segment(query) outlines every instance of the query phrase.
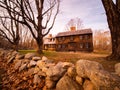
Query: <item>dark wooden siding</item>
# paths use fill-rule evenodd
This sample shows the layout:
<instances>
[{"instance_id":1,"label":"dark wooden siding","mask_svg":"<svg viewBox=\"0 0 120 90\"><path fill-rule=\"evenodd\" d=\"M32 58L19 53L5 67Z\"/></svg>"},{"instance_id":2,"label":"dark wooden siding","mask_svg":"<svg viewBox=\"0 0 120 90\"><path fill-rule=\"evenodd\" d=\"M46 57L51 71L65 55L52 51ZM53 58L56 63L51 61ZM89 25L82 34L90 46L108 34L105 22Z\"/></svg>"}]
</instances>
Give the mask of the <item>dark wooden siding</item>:
<instances>
[{"instance_id":1,"label":"dark wooden siding","mask_svg":"<svg viewBox=\"0 0 120 90\"><path fill-rule=\"evenodd\" d=\"M90 34L85 34L77 35L65 36L57 37L56 40L56 51L91 51L89 52L93 51L93 46L92 33Z\"/></svg>"}]
</instances>

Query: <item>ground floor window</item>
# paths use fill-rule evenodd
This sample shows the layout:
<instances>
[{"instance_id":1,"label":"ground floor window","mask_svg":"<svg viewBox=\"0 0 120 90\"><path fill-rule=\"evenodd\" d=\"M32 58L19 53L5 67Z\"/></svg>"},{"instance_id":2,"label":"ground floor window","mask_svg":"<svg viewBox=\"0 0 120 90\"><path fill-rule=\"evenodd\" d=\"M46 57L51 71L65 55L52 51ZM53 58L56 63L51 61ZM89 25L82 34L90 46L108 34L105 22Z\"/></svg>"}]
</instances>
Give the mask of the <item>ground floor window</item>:
<instances>
[{"instance_id":1,"label":"ground floor window","mask_svg":"<svg viewBox=\"0 0 120 90\"><path fill-rule=\"evenodd\" d=\"M80 47L81 49L84 48L84 44L82 43L80 43Z\"/></svg>"},{"instance_id":2,"label":"ground floor window","mask_svg":"<svg viewBox=\"0 0 120 90\"><path fill-rule=\"evenodd\" d=\"M86 43L85 46L86 48L90 48L90 44L88 43Z\"/></svg>"}]
</instances>

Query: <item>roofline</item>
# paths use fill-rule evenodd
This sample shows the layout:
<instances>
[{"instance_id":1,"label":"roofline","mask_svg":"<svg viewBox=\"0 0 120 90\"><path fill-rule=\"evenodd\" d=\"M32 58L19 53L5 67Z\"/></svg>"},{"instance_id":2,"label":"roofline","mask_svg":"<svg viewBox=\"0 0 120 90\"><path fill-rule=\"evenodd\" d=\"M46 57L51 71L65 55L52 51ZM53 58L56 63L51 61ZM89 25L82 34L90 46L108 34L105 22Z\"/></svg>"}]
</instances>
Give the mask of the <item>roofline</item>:
<instances>
[{"instance_id":1,"label":"roofline","mask_svg":"<svg viewBox=\"0 0 120 90\"><path fill-rule=\"evenodd\" d=\"M70 31L62 32L59 33L55 36L57 37L70 36L81 35L88 34L92 34L93 33L91 28L87 28L89 29L81 29L80 31L89 30L92 32L79 33L74 35L75 34L71 35L63 35L59 36L58 34L65 33L69 32L67 33L72 32L76 32L74 31ZM80 30L75 30L78 31Z\"/></svg>"}]
</instances>

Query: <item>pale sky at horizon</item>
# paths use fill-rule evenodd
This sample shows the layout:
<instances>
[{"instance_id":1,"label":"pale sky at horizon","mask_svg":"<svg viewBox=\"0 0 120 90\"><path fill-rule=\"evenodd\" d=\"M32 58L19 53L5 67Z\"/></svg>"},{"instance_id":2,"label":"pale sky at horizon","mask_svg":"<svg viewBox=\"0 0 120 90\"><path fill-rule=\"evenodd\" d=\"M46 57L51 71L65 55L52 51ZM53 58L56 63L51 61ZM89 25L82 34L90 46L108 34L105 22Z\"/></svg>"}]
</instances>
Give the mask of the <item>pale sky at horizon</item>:
<instances>
[{"instance_id":1,"label":"pale sky at horizon","mask_svg":"<svg viewBox=\"0 0 120 90\"><path fill-rule=\"evenodd\" d=\"M93 30L108 30L107 20L106 17L105 13L101 0L62 0L60 7L60 11L59 15L58 15L54 26L50 33L52 33L54 35L58 33L58 32L62 32L66 30L64 30L66 24L67 24L70 19L78 17L79 18L83 21L84 28L91 28Z\"/></svg>"}]
</instances>

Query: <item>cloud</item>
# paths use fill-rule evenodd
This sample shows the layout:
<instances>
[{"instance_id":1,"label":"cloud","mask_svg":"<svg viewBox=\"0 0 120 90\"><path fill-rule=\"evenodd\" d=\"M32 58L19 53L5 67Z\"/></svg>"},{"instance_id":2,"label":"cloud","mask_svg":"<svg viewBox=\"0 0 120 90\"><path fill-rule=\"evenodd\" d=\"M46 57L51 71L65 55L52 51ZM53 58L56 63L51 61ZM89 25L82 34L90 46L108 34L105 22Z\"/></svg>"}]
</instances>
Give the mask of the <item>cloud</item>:
<instances>
[{"instance_id":1,"label":"cloud","mask_svg":"<svg viewBox=\"0 0 120 90\"><path fill-rule=\"evenodd\" d=\"M80 20L82 20L85 27L96 29L98 28L99 30L99 28L104 29L108 27L107 24L106 17L104 11L105 13L101 0L62 0L61 4L61 8L60 9L61 13L59 14L55 23L55 25L51 32L52 33L57 33L65 30L64 29L64 28L68 21L73 18L78 17L82 19Z\"/></svg>"}]
</instances>

